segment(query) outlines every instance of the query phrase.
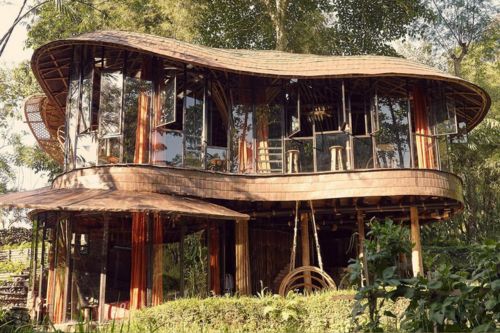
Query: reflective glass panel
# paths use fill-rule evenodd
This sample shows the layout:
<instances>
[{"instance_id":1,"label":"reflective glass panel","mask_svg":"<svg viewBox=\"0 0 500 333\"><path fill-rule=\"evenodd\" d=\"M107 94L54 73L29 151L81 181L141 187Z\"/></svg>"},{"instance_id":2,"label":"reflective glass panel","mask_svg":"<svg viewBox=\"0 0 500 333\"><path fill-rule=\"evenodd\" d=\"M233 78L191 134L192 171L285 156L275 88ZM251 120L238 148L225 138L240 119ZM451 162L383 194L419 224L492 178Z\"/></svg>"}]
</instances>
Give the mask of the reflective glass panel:
<instances>
[{"instance_id":1,"label":"reflective glass panel","mask_svg":"<svg viewBox=\"0 0 500 333\"><path fill-rule=\"evenodd\" d=\"M80 115L78 133L83 133L92 130L92 105L94 74L93 66L94 64L93 49L89 46L84 47L83 54L83 71L81 99L81 111Z\"/></svg>"},{"instance_id":2,"label":"reflective glass panel","mask_svg":"<svg viewBox=\"0 0 500 333\"><path fill-rule=\"evenodd\" d=\"M121 134L121 118L122 96L123 76L121 71L115 71L113 72L102 72L101 75L100 106L99 129L99 133L101 137Z\"/></svg>"},{"instance_id":3,"label":"reflective glass panel","mask_svg":"<svg viewBox=\"0 0 500 333\"><path fill-rule=\"evenodd\" d=\"M152 104L152 91L153 87L151 81L131 77L127 77L125 81L125 87L123 111L124 111L124 120L123 143L124 148L123 155L123 163L142 163L147 162L149 154L149 117Z\"/></svg>"},{"instance_id":4,"label":"reflective glass panel","mask_svg":"<svg viewBox=\"0 0 500 333\"><path fill-rule=\"evenodd\" d=\"M257 172L261 173L282 172L282 158L283 154L282 141L282 102L281 85L272 85L264 80L259 81L260 86L256 90L257 95L255 108L256 126L257 160Z\"/></svg>"},{"instance_id":5,"label":"reflective glass panel","mask_svg":"<svg viewBox=\"0 0 500 333\"><path fill-rule=\"evenodd\" d=\"M220 171L227 171L227 148L223 147L214 147L208 146L206 154L207 166L207 170Z\"/></svg>"},{"instance_id":6,"label":"reflective glass panel","mask_svg":"<svg viewBox=\"0 0 500 333\"><path fill-rule=\"evenodd\" d=\"M160 127L153 132L152 163L156 165L183 166L183 136L181 132L177 131L166 130Z\"/></svg>"},{"instance_id":7,"label":"reflective glass panel","mask_svg":"<svg viewBox=\"0 0 500 333\"><path fill-rule=\"evenodd\" d=\"M314 157L313 138L298 138L296 139L289 139L285 140L285 157L286 167L285 169L286 173L309 172L314 172L314 163L313 161Z\"/></svg>"},{"instance_id":8,"label":"reflective glass panel","mask_svg":"<svg viewBox=\"0 0 500 333\"><path fill-rule=\"evenodd\" d=\"M84 134L80 134L77 138L76 163L76 167L86 167L95 166L97 161L97 139L95 133L88 133Z\"/></svg>"},{"instance_id":9,"label":"reflective glass panel","mask_svg":"<svg viewBox=\"0 0 500 333\"><path fill-rule=\"evenodd\" d=\"M181 257L182 257L180 244L182 235L179 224L168 223L164 229L165 241L163 245L163 295L164 301L171 300L181 297Z\"/></svg>"},{"instance_id":10,"label":"reflective glass panel","mask_svg":"<svg viewBox=\"0 0 500 333\"><path fill-rule=\"evenodd\" d=\"M316 134L316 151L317 171L341 171L349 169L348 157L349 151L349 136L343 133L338 133L334 134Z\"/></svg>"},{"instance_id":11,"label":"reflective glass panel","mask_svg":"<svg viewBox=\"0 0 500 333\"><path fill-rule=\"evenodd\" d=\"M186 86L185 108L184 123L185 147L185 155L184 166L199 168L202 166L202 144L203 122L203 107L204 85L204 79L201 75L194 73L188 73L188 78Z\"/></svg>"},{"instance_id":12,"label":"reflective glass panel","mask_svg":"<svg viewBox=\"0 0 500 333\"><path fill-rule=\"evenodd\" d=\"M370 137L353 137L354 169L368 169L374 167L372 138Z\"/></svg>"},{"instance_id":13,"label":"reflective glass panel","mask_svg":"<svg viewBox=\"0 0 500 333\"><path fill-rule=\"evenodd\" d=\"M75 152L76 138L78 122L78 118L80 107L80 47L74 47L73 61L71 69L71 74L68 92L68 99L66 111L66 127L66 154L67 168L71 170L75 167Z\"/></svg>"},{"instance_id":14,"label":"reflective glass panel","mask_svg":"<svg viewBox=\"0 0 500 333\"><path fill-rule=\"evenodd\" d=\"M115 164L120 162L121 142L121 137L112 137L100 139L99 138L98 159L99 164Z\"/></svg>"},{"instance_id":15,"label":"reflective glass panel","mask_svg":"<svg viewBox=\"0 0 500 333\"><path fill-rule=\"evenodd\" d=\"M409 135L408 112L408 100L405 98L379 95L377 100L378 106L378 113L379 129L375 136L376 142L377 166L381 168L409 168L411 161L410 156Z\"/></svg>"},{"instance_id":16,"label":"reflective glass panel","mask_svg":"<svg viewBox=\"0 0 500 333\"><path fill-rule=\"evenodd\" d=\"M184 296L189 297L206 297L208 294L208 250L206 236L206 230L202 230L190 233L185 235L183 247L184 249Z\"/></svg>"},{"instance_id":17,"label":"reflective glass panel","mask_svg":"<svg viewBox=\"0 0 500 333\"><path fill-rule=\"evenodd\" d=\"M158 114L157 112L156 126L166 125L172 123L176 121L176 98L177 100L176 76L180 74L177 73L180 71L165 64L162 73L162 77L160 80L160 108Z\"/></svg>"},{"instance_id":18,"label":"reflective glass panel","mask_svg":"<svg viewBox=\"0 0 500 333\"><path fill-rule=\"evenodd\" d=\"M287 136L291 136L299 132L301 127L300 116L300 97L298 79L292 79L285 84L284 98L286 119L286 126Z\"/></svg>"},{"instance_id":19,"label":"reflective glass panel","mask_svg":"<svg viewBox=\"0 0 500 333\"><path fill-rule=\"evenodd\" d=\"M455 101L451 96L446 96L444 90L438 90L438 93L431 95L431 105L430 109L429 120L431 128L436 135L442 135L455 134L458 132Z\"/></svg>"},{"instance_id":20,"label":"reflective glass panel","mask_svg":"<svg viewBox=\"0 0 500 333\"><path fill-rule=\"evenodd\" d=\"M231 131L230 130L232 147L231 166L232 172L241 173L254 173L254 157L255 153L254 148L254 135L252 97L252 89L232 89L232 119L233 125Z\"/></svg>"}]
</instances>

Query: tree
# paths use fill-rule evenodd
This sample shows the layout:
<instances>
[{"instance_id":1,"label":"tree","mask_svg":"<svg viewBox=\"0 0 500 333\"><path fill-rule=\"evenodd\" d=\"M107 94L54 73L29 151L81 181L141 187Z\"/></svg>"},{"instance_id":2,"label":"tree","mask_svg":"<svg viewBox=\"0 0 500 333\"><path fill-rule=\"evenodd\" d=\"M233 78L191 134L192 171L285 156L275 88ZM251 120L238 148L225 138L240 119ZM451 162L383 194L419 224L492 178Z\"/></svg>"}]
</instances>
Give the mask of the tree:
<instances>
[{"instance_id":1,"label":"tree","mask_svg":"<svg viewBox=\"0 0 500 333\"><path fill-rule=\"evenodd\" d=\"M453 67L453 71L456 76L462 76L462 63L467 54L472 50L470 49L479 42L498 11L491 3L490 0L428 0L427 3L431 16L431 20L421 24L422 36L427 40L432 42L436 51L445 54L448 59L452 62Z\"/></svg>"}]
</instances>

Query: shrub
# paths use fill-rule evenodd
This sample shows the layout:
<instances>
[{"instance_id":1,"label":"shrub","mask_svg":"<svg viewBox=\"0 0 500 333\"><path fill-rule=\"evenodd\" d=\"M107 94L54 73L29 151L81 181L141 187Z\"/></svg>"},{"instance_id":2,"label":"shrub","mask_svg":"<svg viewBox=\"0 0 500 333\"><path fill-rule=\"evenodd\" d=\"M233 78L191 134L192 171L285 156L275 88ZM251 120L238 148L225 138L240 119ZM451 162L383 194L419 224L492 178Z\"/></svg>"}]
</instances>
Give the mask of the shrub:
<instances>
[{"instance_id":1,"label":"shrub","mask_svg":"<svg viewBox=\"0 0 500 333\"><path fill-rule=\"evenodd\" d=\"M275 295L268 295L260 297L216 297L204 299L182 299L168 302L159 306L138 311L133 313L130 325L132 331L164 333L169 332L313 332L350 332L353 328L350 317L351 309L355 301L346 296L353 296L355 291L327 291L307 296L290 294L286 299ZM391 303L386 306L392 311L400 313L401 305Z\"/></svg>"}]
</instances>

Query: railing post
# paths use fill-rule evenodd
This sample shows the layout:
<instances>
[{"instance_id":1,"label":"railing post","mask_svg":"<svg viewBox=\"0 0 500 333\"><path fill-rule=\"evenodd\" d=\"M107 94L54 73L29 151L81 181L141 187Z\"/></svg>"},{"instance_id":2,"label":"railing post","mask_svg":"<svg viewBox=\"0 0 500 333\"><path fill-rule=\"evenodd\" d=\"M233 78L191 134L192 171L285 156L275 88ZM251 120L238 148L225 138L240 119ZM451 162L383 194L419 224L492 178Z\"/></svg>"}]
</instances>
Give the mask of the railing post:
<instances>
[{"instance_id":1,"label":"railing post","mask_svg":"<svg viewBox=\"0 0 500 333\"><path fill-rule=\"evenodd\" d=\"M423 269L422 250L421 245L419 220L418 211L417 207L413 206L410 209L411 233L412 249L412 261L413 275L415 276L424 274Z\"/></svg>"}]
</instances>

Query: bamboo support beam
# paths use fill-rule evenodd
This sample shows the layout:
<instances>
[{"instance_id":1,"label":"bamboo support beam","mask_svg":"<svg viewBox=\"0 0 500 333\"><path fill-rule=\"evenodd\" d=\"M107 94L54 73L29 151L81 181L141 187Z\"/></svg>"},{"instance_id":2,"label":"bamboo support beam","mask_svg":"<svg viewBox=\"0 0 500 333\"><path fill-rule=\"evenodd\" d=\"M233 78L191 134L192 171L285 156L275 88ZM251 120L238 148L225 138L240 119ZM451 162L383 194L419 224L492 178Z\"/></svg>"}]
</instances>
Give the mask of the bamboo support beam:
<instances>
[{"instance_id":1,"label":"bamboo support beam","mask_svg":"<svg viewBox=\"0 0 500 333\"><path fill-rule=\"evenodd\" d=\"M300 217L301 227L301 238L302 260L302 266L310 266L310 253L309 234L308 225L309 221L309 217L308 213L302 213ZM311 276L309 272L304 272L304 293L312 293L312 281Z\"/></svg>"},{"instance_id":2,"label":"bamboo support beam","mask_svg":"<svg viewBox=\"0 0 500 333\"><path fill-rule=\"evenodd\" d=\"M419 220L418 211L417 207L411 207L410 210L411 230L412 252L412 261L413 275L415 276L424 274L423 269L422 250L421 245Z\"/></svg>"},{"instance_id":3,"label":"bamboo support beam","mask_svg":"<svg viewBox=\"0 0 500 333\"><path fill-rule=\"evenodd\" d=\"M361 286L369 285L369 278L367 260L365 253L365 226L364 221L363 214L360 210L357 214L358 239L358 243L359 251L358 249L359 258L362 263L363 271L363 277L361 280Z\"/></svg>"},{"instance_id":4,"label":"bamboo support beam","mask_svg":"<svg viewBox=\"0 0 500 333\"><path fill-rule=\"evenodd\" d=\"M251 295L251 277L249 257L248 225L248 220L237 220L235 224L236 264L236 275L235 282L236 291L241 295Z\"/></svg>"},{"instance_id":5,"label":"bamboo support beam","mask_svg":"<svg viewBox=\"0 0 500 333\"><path fill-rule=\"evenodd\" d=\"M104 215L103 232L102 244L101 253L101 271L100 276L99 299L99 305L98 316L99 322L103 322L106 318L105 317L105 294L106 290L107 260L108 249L109 229L109 217L106 215Z\"/></svg>"}]
</instances>

